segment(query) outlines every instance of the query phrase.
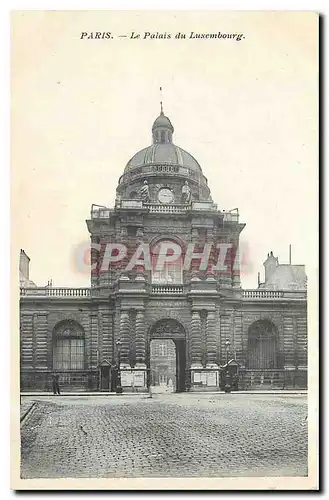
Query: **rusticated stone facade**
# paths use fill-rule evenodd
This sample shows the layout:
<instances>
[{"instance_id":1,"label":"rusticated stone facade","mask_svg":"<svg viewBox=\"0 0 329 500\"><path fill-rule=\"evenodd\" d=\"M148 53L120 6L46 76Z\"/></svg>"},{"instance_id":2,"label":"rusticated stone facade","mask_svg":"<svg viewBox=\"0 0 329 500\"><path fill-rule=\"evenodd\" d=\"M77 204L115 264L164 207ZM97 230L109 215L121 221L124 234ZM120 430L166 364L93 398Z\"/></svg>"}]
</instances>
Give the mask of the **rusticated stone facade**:
<instances>
[{"instance_id":1,"label":"rusticated stone facade","mask_svg":"<svg viewBox=\"0 0 329 500\"><path fill-rule=\"evenodd\" d=\"M38 287L28 277L28 258L24 252L21 282L20 319L21 362L21 391L50 390L53 370L59 373L62 390L115 390L117 368L119 364L123 391L146 391L149 383L150 365L150 344L153 339L172 339L175 345L176 357L176 390L221 390L222 376L228 365L238 367L239 388L286 387L305 387L307 382L307 317L306 278L303 266L281 265L271 251L265 263L265 281L254 290L241 290L238 252L240 234L246 224L239 222L239 212L219 210L212 200L207 180L194 157L172 143L174 127L162 111L152 127L153 144L131 157L118 184L114 208L93 207L87 225L91 242L91 288L73 289Z\"/></svg>"}]
</instances>

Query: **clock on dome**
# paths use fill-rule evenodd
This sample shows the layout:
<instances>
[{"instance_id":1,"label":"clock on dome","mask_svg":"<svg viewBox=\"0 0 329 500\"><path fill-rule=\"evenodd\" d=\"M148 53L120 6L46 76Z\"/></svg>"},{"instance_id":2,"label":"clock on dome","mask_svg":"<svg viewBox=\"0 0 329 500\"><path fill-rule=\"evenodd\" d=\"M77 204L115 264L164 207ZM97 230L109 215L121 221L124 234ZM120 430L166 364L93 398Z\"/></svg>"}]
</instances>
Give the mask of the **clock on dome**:
<instances>
[{"instance_id":1,"label":"clock on dome","mask_svg":"<svg viewBox=\"0 0 329 500\"><path fill-rule=\"evenodd\" d=\"M158 198L159 202L163 204L167 204L171 203L174 199L174 194L170 188L161 188L158 193Z\"/></svg>"}]
</instances>

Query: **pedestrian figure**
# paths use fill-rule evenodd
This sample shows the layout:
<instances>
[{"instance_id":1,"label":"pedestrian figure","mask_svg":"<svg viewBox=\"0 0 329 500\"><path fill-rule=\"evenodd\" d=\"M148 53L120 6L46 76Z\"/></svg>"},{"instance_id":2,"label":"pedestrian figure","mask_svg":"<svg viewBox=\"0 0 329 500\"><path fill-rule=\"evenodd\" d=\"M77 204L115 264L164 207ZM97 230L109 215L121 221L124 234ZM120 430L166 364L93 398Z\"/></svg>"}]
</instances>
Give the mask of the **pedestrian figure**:
<instances>
[{"instance_id":1,"label":"pedestrian figure","mask_svg":"<svg viewBox=\"0 0 329 500\"><path fill-rule=\"evenodd\" d=\"M238 391L238 388L239 378L237 374L234 374L232 378L232 388L234 391Z\"/></svg>"},{"instance_id":2,"label":"pedestrian figure","mask_svg":"<svg viewBox=\"0 0 329 500\"><path fill-rule=\"evenodd\" d=\"M52 382L53 392L56 396L56 394L60 395L59 380L59 375L57 374L53 374L52 377Z\"/></svg>"},{"instance_id":3,"label":"pedestrian figure","mask_svg":"<svg viewBox=\"0 0 329 500\"><path fill-rule=\"evenodd\" d=\"M227 372L225 376L225 388L224 386L225 393L230 393L232 388L231 385L231 378L229 372Z\"/></svg>"}]
</instances>

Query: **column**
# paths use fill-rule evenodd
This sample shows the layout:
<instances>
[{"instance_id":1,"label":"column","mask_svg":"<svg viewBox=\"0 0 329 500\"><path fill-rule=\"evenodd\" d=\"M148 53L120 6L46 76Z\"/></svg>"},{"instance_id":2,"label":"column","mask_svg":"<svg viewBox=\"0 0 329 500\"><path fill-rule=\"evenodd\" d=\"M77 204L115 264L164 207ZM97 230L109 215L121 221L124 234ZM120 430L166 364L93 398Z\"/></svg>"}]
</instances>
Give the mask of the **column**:
<instances>
[{"instance_id":1,"label":"column","mask_svg":"<svg viewBox=\"0 0 329 500\"><path fill-rule=\"evenodd\" d=\"M33 313L21 313L20 336L20 357L21 369L29 368L33 368Z\"/></svg>"},{"instance_id":2,"label":"column","mask_svg":"<svg viewBox=\"0 0 329 500\"><path fill-rule=\"evenodd\" d=\"M202 368L201 357L202 353L201 352L201 320L199 311L192 311L191 328L191 369Z\"/></svg>"},{"instance_id":3,"label":"column","mask_svg":"<svg viewBox=\"0 0 329 500\"><path fill-rule=\"evenodd\" d=\"M91 242L90 258L91 260L91 286L97 286L98 282L98 271L97 266L100 252L97 250L97 246L99 243L99 238L92 235L90 236Z\"/></svg>"},{"instance_id":4,"label":"column","mask_svg":"<svg viewBox=\"0 0 329 500\"><path fill-rule=\"evenodd\" d=\"M130 341L130 325L129 314L127 310L122 310L120 317L120 338L121 342L120 357L120 367L130 367L129 357Z\"/></svg>"},{"instance_id":5,"label":"column","mask_svg":"<svg viewBox=\"0 0 329 500\"><path fill-rule=\"evenodd\" d=\"M294 321L292 316L284 316L283 321L284 345L284 352L285 368L294 368Z\"/></svg>"},{"instance_id":6,"label":"column","mask_svg":"<svg viewBox=\"0 0 329 500\"><path fill-rule=\"evenodd\" d=\"M206 277L207 281L215 281L215 274L213 270L213 266L216 264L215 259L215 251L216 245L214 239L214 235L213 228L208 228L206 234L206 243L211 246L211 251L209 256L207 268L206 273Z\"/></svg>"},{"instance_id":7,"label":"column","mask_svg":"<svg viewBox=\"0 0 329 500\"><path fill-rule=\"evenodd\" d=\"M200 278L200 273L199 269L200 263L197 259L193 259L190 265L191 279L195 281L196 280L197 282ZM193 227L191 231L191 242L193 245L193 250L194 250L199 241L199 232L197 228Z\"/></svg>"},{"instance_id":8,"label":"column","mask_svg":"<svg viewBox=\"0 0 329 500\"><path fill-rule=\"evenodd\" d=\"M47 363L48 359L48 333L47 326L48 312L39 312L37 318L37 324L36 345L35 347L36 351L35 355L36 361L36 367L40 369L48 369ZM51 365L48 367L51 368Z\"/></svg>"},{"instance_id":9,"label":"column","mask_svg":"<svg viewBox=\"0 0 329 500\"><path fill-rule=\"evenodd\" d=\"M241 287L240 278L240 261L239 244L239 240L233 242L234 250L233 254L234 256L234 260L232 264L232 284L234 288L239 288Z\"/></svg>"},{"instance_id":10,"label":"column","mask_svg":"<svg viewBox=\"0 0 329 500\"><path fill-rule=\"evenodd\" d=\"M216 329L216 320L215 311L207 311L206 330L206 345L207 359L207 363L206 368L218 368L217 361L216 363L217 352Z\"/></svg>"},{"instance_id":11,"label":"column","mask_svg":"<svg viewBox=\"0 0 329 500\"><path fill-rule=\"evenodd\" d=\"M102 330L101 334L102 338L103 358L112 363L113 357L113 333L112 322L113 324L112 314L104 313L102 315Z\"/></svg>"},{"instance_id":12,"label":"column","mask_svg":"<svg viewBox=\"0 0 329 500\"><path fill-rule=\"evenodd\" d=\"M99 344L98 340L99 336L99 331L98 312L92 311L90 318L90 335L87 328L85 339L86 344L85 349L87 356L86 362L88 369L96 369L98 366L100 361L99 356Z\"/></svg>"},{"instance_id":13,"label":"column","mask_svg":"<svg viewBox=\"0 0 329 500\"><path fill-rule=\"evenodd\" d=\"M146 368L145 357L146 359L146 340L145 335L146 337L145 324L145 316L143 310L138 310L136 316L136 338L135 342L136 348L136 367L141 368Z\"/></svg>"}]
</instances>

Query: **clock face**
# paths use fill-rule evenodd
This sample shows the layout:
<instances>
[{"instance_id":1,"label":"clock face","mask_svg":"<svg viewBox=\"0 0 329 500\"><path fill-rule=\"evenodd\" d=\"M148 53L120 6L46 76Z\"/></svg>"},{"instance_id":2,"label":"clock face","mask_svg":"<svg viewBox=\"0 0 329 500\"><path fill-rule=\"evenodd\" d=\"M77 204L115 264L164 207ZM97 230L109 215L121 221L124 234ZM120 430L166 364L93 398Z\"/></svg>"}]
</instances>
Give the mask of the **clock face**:
<instances>
[{"instance_id":1,"label":"clock face","mask_svg":"<svg viewBox=\"0 0 329 500\"><path fill-rule=\"evenodd\" d=\"M158 194L158 201L159 199L160 203L167 204L172 202L174 198L174 195L172 191L168 188L161 188Z\"/></svg>"}]
</instances>

